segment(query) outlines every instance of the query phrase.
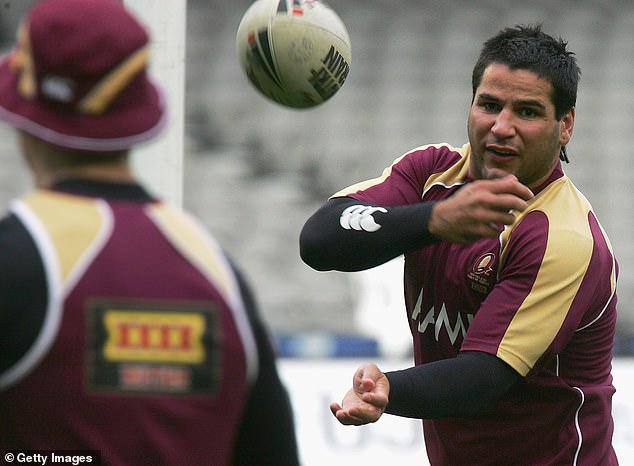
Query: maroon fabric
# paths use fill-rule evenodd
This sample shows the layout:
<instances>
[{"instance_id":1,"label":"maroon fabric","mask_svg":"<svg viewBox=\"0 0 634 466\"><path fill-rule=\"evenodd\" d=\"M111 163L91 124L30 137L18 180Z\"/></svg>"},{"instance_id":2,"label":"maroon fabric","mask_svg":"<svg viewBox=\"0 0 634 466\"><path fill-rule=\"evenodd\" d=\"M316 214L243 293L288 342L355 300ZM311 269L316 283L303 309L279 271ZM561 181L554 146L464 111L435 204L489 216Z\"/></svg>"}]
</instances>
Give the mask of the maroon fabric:
<instances>
[{"instance_id":1,"label":"maroon fabric","mask_svg":"<svg viewBox=\"0 0 634 466\"><path fill-rule=\"evenodd\" d=\"M36 83L36 92L33 98L19 94L18 85L21 71L11 64L15 50L0 62L0 119L14 126L59 146L86 150L105 151L126 149L155 137L165 125L165 105L161 89L149 79L145 68L140 71L114 99L101 115L84 114L77 105L99 82L128 58L148 44L148 31L116 0L48 0L36 5L27 16L26 23L30 46L21 51L31 53Z\"/></svg>"},{"instance_id":2,"label":"maroon fabric","mask_svg":"<svg viewBox=\"0 0 634 466\"><path fill-rule=\"evenodd\" d=\"M0 449L83 449L100 450L103 464L116 465L225 465L229 464L249 388L246 373L246 358L236 316L241 310L232 308L208 279L178 252L145 213L146 203L113 202L108 205L114 217L114 229L106 243L65 299L62 321L55 341L45 357L25 378L0 394ZM146 324L153 325L143 314L160 318L162 312L203 315L208 319L203 337L191 345L204 348L205 358L197 363L179 363L164 357L163 344L178 346L178 341L154 339L146 344L145 357L141 351L138 338L127 345L137 358L129 360L104 355L105 348L112 345L112 339L124 340L126 335L120 332L107 331L103 310L126 314L126 323L134 325L138 317ZM71 231L76 232L83 220L77 219L77 225L69 225L57 236L72 241ZM147 376L140 382L125 374L140 368ZM185 384L171 378L174 373L191 375L191 383Z\"/></svg>"}]
</instances>

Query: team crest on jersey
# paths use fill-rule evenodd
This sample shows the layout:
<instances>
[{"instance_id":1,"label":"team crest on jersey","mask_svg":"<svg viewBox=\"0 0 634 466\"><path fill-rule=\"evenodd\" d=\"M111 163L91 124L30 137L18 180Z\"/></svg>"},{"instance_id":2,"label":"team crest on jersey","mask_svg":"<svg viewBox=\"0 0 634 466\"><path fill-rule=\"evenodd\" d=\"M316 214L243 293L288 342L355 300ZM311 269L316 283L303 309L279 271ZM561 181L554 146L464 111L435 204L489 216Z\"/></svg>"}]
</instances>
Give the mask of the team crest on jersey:
<instances>
[{"instance_id":1,"label":"team crest on jersey","mask_svg":"<svg viewBox=\"0 0 634 466\"><path fill-rule=\"evenodd\" d=\"M88 348L88 384L92 389L147 393L191 394L197 392L214 393L217 387L219 360L216 314L213 308L188 306L141 306L122 303L99 302L90 309Z\"/></svg>"},{"instance_id":2,"label":"team crest on jersey","mask_svg":"<svg viewBox=\"0 0 634 466\"><path fill-rule=\"evenodd\" d=\"M469 283L471 289L479 293L486 294L490 291L494 283L495 276L494 272L496 257L494 253L489 252L478 257L474 262L467 275Z\"/></svg>"}]
</instances>

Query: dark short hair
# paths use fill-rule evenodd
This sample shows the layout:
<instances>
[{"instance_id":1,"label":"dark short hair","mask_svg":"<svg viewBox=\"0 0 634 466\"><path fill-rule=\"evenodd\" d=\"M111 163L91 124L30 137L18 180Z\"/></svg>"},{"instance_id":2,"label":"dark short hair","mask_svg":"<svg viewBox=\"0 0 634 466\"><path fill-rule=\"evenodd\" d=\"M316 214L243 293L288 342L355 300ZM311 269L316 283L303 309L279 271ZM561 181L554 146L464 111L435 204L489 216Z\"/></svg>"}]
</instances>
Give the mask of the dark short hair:
<instances>
[{"instance_id":1,"label":"dark short hair","mask_svg":"<svg viewBox=\"0 0 634 466\"><path fill-rule=\"evenodd\" d=\"M473 98L475 98L476 91L481 82L484 71L489 64L496 63L507 65L512 70L519 69L528 70L549 81L553 87L552 101L554 105L556 119L560 120L564 114L574 107L576 103L577 89L581 73L576 60L574 52L567 50L567 42L560 38L555 38L543 32L540 25L516 25L502 30L496 35L485 42L473 70L472 79Z\"/></svg>"}]
</instances>

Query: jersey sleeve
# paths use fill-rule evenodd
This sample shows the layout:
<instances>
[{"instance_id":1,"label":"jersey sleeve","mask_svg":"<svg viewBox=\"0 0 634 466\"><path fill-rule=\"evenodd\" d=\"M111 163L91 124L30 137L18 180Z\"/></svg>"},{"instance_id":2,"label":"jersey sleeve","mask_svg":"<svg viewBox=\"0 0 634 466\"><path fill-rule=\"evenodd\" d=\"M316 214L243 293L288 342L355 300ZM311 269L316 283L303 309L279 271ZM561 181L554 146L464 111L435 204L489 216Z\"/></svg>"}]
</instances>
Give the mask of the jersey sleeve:
<instances>
[{"instance_id":1,"label":"jersey sleeve","mask_svg":"<svg viewBox=\"0 0 634 466\"><path fill-rule=\"evenodd\" d=\"M353 185L336 193L307 220L300 234L300 256L305 263L317 270L359 271L380 265L398 256L412 251L438 240L429 232L428 225L435 199L423 200L423 195L431 180L436 181L445 172L447 167L460 167L452 171L464 176L465 158L460 151L442 144L437 146L425 146L411 151L394 161L379 177Z\"/></svg>"},{"instance_id":2,"label":"jersey sleeve","mask_svg":"<svg viewBox=\"0 0 634 466\"><path fill-rule=\"evenodd\" d=\"M34 242L22 224L15 215L11 214L0 221L0 288L0 347L0 386L2 386L3 374L25 355L36 339L42 327L45 317L47 302L47 287L43 265Z\"/></svg>"},{"instance_id":3,"label":"jersey sleeve","mask_svg":"<svg viewBox=\"0 0 634 466\"><path fill-rule=\"evenodd\" d=\"M258 376L251 390L237 436L232 463L237 466L256 464L264 458L272 464L295 466L299 464L299 459L292 408L289 397L277 371L275 350L272 345L267 328L261 319L251 290L241 272L232 264L236 275L244 304L255 338L258 351ZM271 419L275 419L275 428L271 428Z\"/></svg>"},{"instance_id":4,"label":"jersey sleeve","mask_svg":"<svg viewBox=\"0 0 634 466\"><path fill-rule=\"evenodd\" d=\"M381 176L352 185L336 193L331 197L342 197L347 196L361 201L384 206L395 206L413 204L421 202L424 191L435 179L435 174L451 172L450 167L456 166L461 175L465 173L464 166L458 162L465 160L464 153L466 146L460 149L455 148L446 144L420 146L408 152L398 158L388 167L384 170Z\"/></svg>"}]
</instances>

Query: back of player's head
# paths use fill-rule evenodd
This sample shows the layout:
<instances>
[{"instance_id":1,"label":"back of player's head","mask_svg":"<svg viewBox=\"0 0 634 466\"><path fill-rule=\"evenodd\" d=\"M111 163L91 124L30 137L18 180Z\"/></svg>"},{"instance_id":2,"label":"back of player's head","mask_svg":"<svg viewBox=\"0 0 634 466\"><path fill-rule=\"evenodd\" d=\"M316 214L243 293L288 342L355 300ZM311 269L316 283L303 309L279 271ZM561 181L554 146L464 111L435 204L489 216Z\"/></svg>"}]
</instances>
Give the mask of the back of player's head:
<instances>
[{"instance_id":1,"label":"back of player's head","mask_svg":"<svg viewBox=\"0 0 634 466\"><path fill-rule=\"evenodd\" d=\"M555 38L543 32L540 25L526 26L518 26L506 28L485 42L473 70L472 79L472 88L474 98L477 88L480 84L485 69L491 64L496 63L506 65L512 70L520 69L531 71L552 84L553 88L552 100L555 107L556 118L559 119L576 104L577 88L581 73L576 61L575 54L567 49L567 42L560 38Z\"/></svg>"}]
</instances>

